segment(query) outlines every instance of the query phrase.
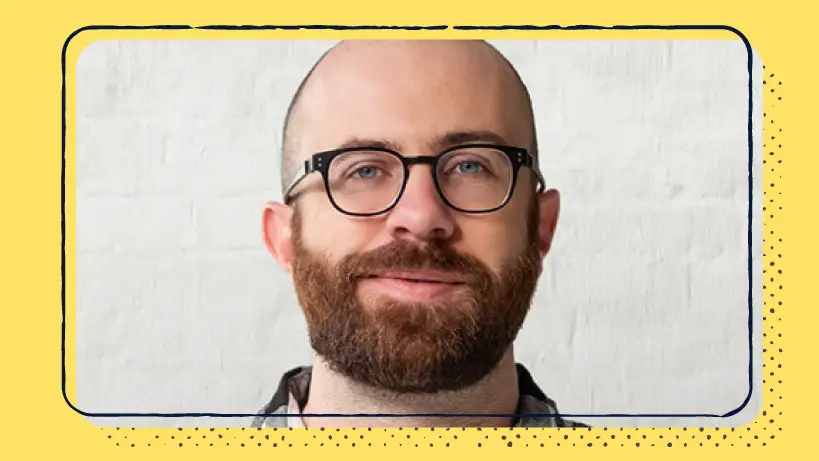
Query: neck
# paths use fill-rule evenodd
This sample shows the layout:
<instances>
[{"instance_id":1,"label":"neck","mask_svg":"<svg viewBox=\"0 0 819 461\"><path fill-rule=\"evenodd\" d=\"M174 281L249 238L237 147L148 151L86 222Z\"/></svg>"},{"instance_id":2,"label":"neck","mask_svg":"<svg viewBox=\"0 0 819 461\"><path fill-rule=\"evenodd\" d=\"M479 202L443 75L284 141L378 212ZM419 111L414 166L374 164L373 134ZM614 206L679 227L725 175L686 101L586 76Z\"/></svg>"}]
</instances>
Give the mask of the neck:
<instances>
[{"instance_id":1,"label":"neck","mask_svg":"<svg viewBox=\"0 0 819 461\"><path fill-rule=\"evenodd\" d=\"M476 384L466 389L429 394L401 394L361 384L335 372L319 357L314 363L309 398L303 414L390 414L394 415L413 414L516 414L519 396L516 366L511 347L493 371ZM425 416L335 417L308 416L302 419L307 427L507 427L512 425L512 418L485 416L463 416L429 417Z\"/></svg>"}]
</instances>

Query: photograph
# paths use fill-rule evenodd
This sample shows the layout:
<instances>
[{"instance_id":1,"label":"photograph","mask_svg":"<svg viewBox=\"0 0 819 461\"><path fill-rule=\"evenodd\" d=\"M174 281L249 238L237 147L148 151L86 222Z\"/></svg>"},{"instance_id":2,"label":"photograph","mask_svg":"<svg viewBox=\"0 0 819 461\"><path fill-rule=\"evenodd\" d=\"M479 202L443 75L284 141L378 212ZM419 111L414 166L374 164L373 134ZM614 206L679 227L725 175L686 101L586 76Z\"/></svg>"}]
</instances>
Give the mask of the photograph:
<instances>
[{"instance_id":1,"label":"photograph","mask_svg":"<svg viewBox=\"0 0 819 461\"><path fill-rule=\"evenodd\" d=\"M762 410L762 209L762 61L738 36L723 40L433 39L260 40L95 40L83 48L74 70L71 137L76 157L76 311L71 317L74 402L90 423L103 427L377 428L474 427L730 427L750 423Z\"/></svg>"}]
</instances>

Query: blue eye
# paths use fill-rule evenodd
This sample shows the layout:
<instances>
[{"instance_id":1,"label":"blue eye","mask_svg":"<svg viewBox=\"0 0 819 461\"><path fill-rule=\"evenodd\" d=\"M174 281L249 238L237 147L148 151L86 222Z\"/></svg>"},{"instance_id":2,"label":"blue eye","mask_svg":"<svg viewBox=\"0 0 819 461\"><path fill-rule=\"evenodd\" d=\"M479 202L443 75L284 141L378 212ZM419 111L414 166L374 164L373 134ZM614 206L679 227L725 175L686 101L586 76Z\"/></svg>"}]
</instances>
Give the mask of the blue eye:
<instances>
[{"instance_id":1,"label":"blue eye","mask_svg":"<svg viewBox=\"0 0 819 461\"><path fill-rule=\"evenodd\" d=\"M458 168L459 172L467 174L476 173L483 171L483 166L476 162L467 161L463 161L458 164Z\"/></svg>"},{"instance_id":2,"label":"blue eye","mask_svg":"<svg viewBox=\"0 0 819 461\"><path fill-rule=\"evenodd\" d=\"M367 166L356 169L354 175L362 179L370 179L376 177L378 172L377 168L373 166Z\"/></svg>"}]
</instances>

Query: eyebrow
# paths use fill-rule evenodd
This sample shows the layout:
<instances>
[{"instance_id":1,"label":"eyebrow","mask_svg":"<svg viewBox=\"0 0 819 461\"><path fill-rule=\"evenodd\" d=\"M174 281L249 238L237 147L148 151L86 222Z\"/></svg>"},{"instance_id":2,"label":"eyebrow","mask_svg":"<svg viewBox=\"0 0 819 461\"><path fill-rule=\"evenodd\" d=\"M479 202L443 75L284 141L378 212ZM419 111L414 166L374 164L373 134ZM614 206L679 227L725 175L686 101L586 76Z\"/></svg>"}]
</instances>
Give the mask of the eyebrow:
<instances>
[{"instance_id":1,"label":"eyebrow","mask_svg":"<svg viewBox=\"0 0 819 461\"><path fill-rule=\"evenodd\" d=\"M458 131L447 133L429 145L435 150L443 150L447 148L462 144L475 143L485 143L506 145L509 143L500 135L490 131Z\"/></svg>"},{"instance_id":2,"label":"eyebrow","mask_svg":"<svg viewBox=\"0 0 819 461\"><path fill-rule=\"evenodd\" d=\"M392 150L397 152L401 151L402 147L400 144L384 139L371 139L352 137L340 145L339 145L337 149L359 148L378 148Z\"/></svg>"},{"instance_id":3,"label":"eyebrow","mask_svg":"<svg viewBox=\"0 0 819 461\"><path fill-rule=\"evenodd\" d=\"M486 143L508 145L508 142L499 134L489 131L455 131L449 132L427 144L429 149L436 152L458 145L472 143ZM363 148L365 147L387 149L401 153L403 149L402 144L386 139L370 139L353 137L344 142L338 147L339 149L356 148Z\"/></svg>"}]
</instances>

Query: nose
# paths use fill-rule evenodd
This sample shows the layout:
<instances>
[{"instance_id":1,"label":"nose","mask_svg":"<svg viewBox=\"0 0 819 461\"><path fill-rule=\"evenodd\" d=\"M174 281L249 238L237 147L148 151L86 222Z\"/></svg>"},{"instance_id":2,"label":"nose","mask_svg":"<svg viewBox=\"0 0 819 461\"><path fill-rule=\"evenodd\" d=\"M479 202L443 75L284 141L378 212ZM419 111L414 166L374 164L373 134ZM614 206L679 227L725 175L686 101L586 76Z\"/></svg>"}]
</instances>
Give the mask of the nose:
<instances>
[{"instance_id":1,"label":"nose","mask_svg":"<svg viewBox=\"0 0 819 461\"><path fill-rule=\"evenodd\" d=\"M415 165L409 168L409 176L403 193L400 200L388 215L387 222L390 232L394 238L406 238L422 242L441 240L447 240L453 236L456 227L452 211L442 200L437 190L428 165Z\"/></svg>"}]
</instances>

